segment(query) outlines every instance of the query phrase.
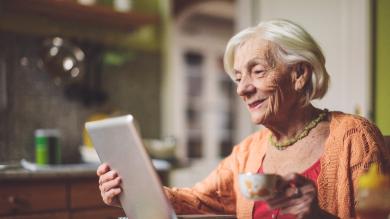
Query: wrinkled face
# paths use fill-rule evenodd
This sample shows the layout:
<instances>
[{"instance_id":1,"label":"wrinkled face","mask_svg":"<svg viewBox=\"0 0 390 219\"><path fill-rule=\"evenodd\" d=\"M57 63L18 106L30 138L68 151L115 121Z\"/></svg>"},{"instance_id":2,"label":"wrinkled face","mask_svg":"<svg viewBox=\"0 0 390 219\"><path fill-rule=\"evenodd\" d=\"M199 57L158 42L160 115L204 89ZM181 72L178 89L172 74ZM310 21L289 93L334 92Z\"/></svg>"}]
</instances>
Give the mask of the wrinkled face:
<instances>
[{"instance_id":1,"label":"wrinkled face","mask_svg":"<svg viewBox=\"0 0 390 219\"><path fill-rule=\"evenodd\" d=\"M294 105L297 101L299 95L293 85L293 79L291 75L291 71L281 63L280 63L273 58L271 52L271 45L268 41L256 38L251 38L236 48L234 59L234 69L237 85L237 93L242 99L246 105L251 115L252 121L256 124L261 124L266 125L284 119L288 116L288 112Z\"/></svg>"}]
</instances>

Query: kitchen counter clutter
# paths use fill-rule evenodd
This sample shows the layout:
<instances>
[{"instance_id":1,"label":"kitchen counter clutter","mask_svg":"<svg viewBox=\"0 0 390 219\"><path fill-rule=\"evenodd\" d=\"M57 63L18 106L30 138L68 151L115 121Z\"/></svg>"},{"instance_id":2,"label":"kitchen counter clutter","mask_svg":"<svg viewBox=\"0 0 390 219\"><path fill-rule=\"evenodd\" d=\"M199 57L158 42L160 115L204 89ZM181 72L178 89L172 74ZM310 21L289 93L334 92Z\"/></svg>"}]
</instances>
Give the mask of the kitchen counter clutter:
<instances>
[{"instance_id":1,"label":"kitchen counter clutter","mask_svg":"<svg viewBox=\"0 0 390 219\"><path fill-rule=\"evenodd\" d=\"M70 165L61 165L51 168L31 170L16 166L0 169L0 219L4 218L11 219L44 219L48 218L53 219L65 219L92 218L96 219L117 218L125 215L122 209L106 206L101 200L96 173L97 164L75 164ZM169 166L165 166L163 161L155 161L153 162L164 185L169 184ZM26 163L32 166L26 168L32 169L36 167L32 163ZM26 166L25 162L22 166Z\"/></svg>"}]
</instances>

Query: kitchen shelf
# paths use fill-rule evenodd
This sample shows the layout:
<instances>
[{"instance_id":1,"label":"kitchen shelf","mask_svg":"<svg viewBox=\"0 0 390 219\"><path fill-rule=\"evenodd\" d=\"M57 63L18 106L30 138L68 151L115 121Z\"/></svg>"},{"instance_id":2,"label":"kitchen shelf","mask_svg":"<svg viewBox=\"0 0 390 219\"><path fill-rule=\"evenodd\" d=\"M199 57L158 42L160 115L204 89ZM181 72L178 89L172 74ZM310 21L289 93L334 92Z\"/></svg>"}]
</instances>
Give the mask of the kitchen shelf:
<instances>
[{"instance_id":1,"label":"kitchen shelf","mask_svg":"<svg viewBox=\"0 0 390 219\"><path fill-rule=\"evenodd\" d=\"M82 5L70 0L2 0L1 7L2 12L25 15L30 15L48 18L57 21L61 21L70 22L79 25L86 25L98 27L106 27L110 29L116 29L122 31L129 32L146 25L150 24L154 24L158 21L158 17L155 15L149 15L142 13L133 11L127 12L118 12L108 7L96 5L88 6Z\"/></svg>"},{"instance_id":2,"label":"kitchen shelf","mask_svg":"<svg viewBox=\"0 0 390 219\"><path fill-rule=\"evenodd\" d=\"M130 49L136 51L157 53L160 49L159 16L156 12L153 14L142 13L134 10L129 12L119 12L108 7L96 5L89 6L81 5L72 0L0 0L0 33L20 34L40 38L53 37L57 36L74 40L81 42L95 43L110 48Z\"/></svg>"}]
</instances>

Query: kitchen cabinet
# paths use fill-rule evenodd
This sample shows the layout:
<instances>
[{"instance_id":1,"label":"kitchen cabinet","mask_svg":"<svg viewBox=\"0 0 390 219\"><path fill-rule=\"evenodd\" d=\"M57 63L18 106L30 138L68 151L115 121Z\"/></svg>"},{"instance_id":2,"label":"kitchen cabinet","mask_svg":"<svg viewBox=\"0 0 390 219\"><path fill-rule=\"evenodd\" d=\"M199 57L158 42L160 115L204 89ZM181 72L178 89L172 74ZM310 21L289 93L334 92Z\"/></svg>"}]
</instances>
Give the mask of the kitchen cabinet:
<instances>
[{"instance_id":1,"label":"kitchen cabinet","mask_svg":"<svg viewBox=\"0 0 390 219\"><path fill-rule=\"evenodd\" d=\"M64 210L67 208L66 191L66 185L61 183L52 182L48 181L48 182L37 181L26 184L26 182L14 182L2 183L0 194L0 206L1 204L0 213L2 215L16 214L23 213L29 213L45 211L56 210Z\"/></svg>"},{"instance_id":2,"label":"kitchen cabinet","mask_svg":"<svg viewBox=\"0 0 390 219\"><path fill-rule=\"evenodd\" d=\"M122 209L105 205L101 199L95 165L82 164L80 165L74 165L66 166L52 170L30 171L20 168L5 170L0 171L0 219L83 219L87 218L102 219L115 219L125 215ZM170 169L165 169L157 165L156 169L163 185L169 185L169 173Z\"/></svg>"},{"instance_id":3,"label":"kitchen cabinet","mask_svg":"<svg viewBox=\"0 0 390 219\"><path fill-rule=\"evenodd\" d=\"M49 173L35 173L22 170L17 173L10 174L0 173L0 219L43 219L47 218L54 219L66 219L89 218L106 219L117 218L125 215L122 209L105 205L101 199L98 184L98 179L95 174L95 170L77 171L73 173L57 173L53 172Z\"/></svg>"},{"instance_id":4,"label":"kitchen cabinet","mask_svg":"<svg viewBox=\"0 0 390 219\"><path fill-rule=\"evenodd\" d=\"M88 218L99 218L103 219L116 218L125 215L122 209L106 206L101 200L96 177L89 176L82 179L77 178L63 179L40 179L17 181L12 180L0 183L0 219L16 219L20 218L29 219L42 219L46 218L65 219Z\"/></svg>"},{"instance_id":5,"label":"kitchen cabinet","mask_svg":"<svg viewBox=\"0 0 390 219\"><path fill-rule=\"evenodd\" d=\"M54 219L67 219L69 218L69 214L66 212L56 212L54 213L45 213L30 215L9 216L1 217L0 218L5 219Z\"/></svg>"}]
</instances>

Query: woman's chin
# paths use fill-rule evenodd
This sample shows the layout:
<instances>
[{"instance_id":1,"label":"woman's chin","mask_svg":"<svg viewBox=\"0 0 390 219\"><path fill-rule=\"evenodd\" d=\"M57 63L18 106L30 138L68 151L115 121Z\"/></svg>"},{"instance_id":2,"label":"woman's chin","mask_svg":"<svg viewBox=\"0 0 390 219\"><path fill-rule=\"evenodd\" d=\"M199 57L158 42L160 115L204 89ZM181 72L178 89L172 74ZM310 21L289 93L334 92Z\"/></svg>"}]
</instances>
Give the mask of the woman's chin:
<instances>
[{"instance_id":1,"label":"woman's chin","mask_svg":"<svg viewBox=\"0 0 390 219\"><path fill-rule=\"evenodd\" d=\"M259 125L263 125L265 123L266 119L266 117L264 113L252 113L251 115L251 119L254 124Z\"/></svg>"}]
</instances>

